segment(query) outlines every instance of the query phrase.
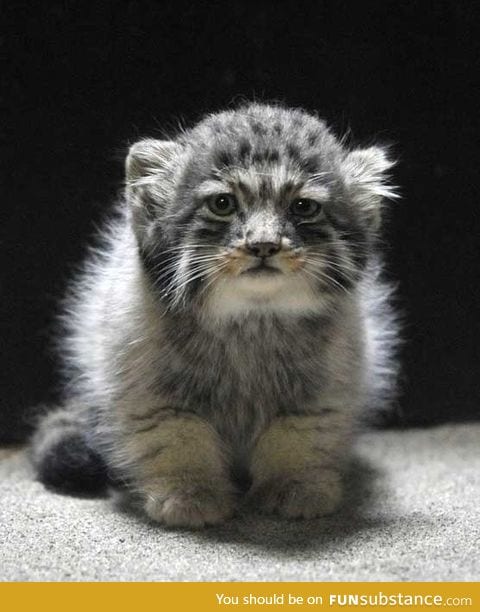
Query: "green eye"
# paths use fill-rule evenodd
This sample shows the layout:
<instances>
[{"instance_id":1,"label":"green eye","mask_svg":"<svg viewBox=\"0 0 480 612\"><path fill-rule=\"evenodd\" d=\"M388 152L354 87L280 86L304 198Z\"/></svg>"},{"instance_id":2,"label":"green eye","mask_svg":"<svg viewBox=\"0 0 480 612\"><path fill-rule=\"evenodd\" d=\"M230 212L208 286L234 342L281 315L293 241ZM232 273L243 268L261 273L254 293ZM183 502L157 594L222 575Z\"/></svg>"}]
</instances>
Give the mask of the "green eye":
<instances>
[{"instance_id":1,"label":"green eye","mask_svg":"<svg viewBox=\"0 0 480 612\"><path fill-rule=\"evenodd\" d=\"M208 202L208 208L210 212L217 216L224 217L230 216L235 212L236 208L236 200L234 196L230 194L220 194Z\"/></svg>"},{"instance_id":2,"label":"green eye","mask_svg":"<svg viewBox=\"0 0 480 612\"><path fill-rule=\"evenodd\" d=\"M310 218L316 216L320 212L321 208L321 204L314 200L306 198L301 198L293 201L290 207L290 210L293 215L304 218Z\"/></svg>"}]
</instances>

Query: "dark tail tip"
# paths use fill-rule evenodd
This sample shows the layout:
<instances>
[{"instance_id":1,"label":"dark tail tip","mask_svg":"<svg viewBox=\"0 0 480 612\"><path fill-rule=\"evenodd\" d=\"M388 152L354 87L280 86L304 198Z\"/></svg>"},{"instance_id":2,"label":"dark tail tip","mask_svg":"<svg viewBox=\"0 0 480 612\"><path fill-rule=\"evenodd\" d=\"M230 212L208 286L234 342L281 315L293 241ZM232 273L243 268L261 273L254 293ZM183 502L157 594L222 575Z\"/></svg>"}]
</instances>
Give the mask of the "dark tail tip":
<instances>
[{"instance_id":1,"label":"dark tail tip","mask_svg":"<svg viewBox=\"0 0 480 612\"><path fill-rule=\"evenodd\" d=\"M46 449L42 456L37 458L36 469L38 478L46 487L67 493L101 494L105 491L108 484L107 468L101 456L89 447L83 436L77 432L69 432L56 441Z\"/></svg>"}]
</instances>

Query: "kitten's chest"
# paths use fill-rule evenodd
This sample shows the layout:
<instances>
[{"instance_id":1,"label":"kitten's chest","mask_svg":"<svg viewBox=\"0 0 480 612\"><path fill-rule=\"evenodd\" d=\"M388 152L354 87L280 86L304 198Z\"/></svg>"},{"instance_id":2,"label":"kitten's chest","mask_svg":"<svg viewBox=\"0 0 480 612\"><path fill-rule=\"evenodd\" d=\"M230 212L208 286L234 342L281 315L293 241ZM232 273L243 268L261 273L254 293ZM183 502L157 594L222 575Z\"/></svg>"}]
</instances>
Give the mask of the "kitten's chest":
<instances>
[{"instance_id":1,"label":"kitten's chest","mask_svg":"<svg viewBox=\"0 0 480 612\"><path fill-rule=\"evenodd\" d=\"M216 330L183 329L176 334L174 350L175 356L163 371L163 382L174 396L176 402L220 424L235 428L256 427L260 422L267 421L277 414L284 412L294 412L309 400L322 378L317 367L319 348L318 344L319 322L312 326L312 321L284 321L272 318L256 318L228 325Z\"/></svg>"}]
</instances>

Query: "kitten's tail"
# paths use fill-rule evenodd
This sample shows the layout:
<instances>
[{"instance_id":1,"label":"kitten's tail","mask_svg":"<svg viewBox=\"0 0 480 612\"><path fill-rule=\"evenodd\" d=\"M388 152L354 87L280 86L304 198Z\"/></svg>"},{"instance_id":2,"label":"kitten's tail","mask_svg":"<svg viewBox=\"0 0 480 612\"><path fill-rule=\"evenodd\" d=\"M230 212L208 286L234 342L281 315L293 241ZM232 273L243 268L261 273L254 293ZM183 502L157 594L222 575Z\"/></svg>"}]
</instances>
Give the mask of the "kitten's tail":
<instances>
[{"instance_id":1,"label":"kitten's tail","mask_svg":"<svg viewBox=\"0 0 480 612\"><path fill-rule=\"evenodd\" d=\"M109 481L107 468L101 456L94 450L89 442L88 426L86 426L85 411L76 405L69 405L65 407L57 408L42 416L38 423L37 429L31 440L31 458L37 477L46 487L69 493L100 493L106 489Z\"/></svg>"}]
</instances>

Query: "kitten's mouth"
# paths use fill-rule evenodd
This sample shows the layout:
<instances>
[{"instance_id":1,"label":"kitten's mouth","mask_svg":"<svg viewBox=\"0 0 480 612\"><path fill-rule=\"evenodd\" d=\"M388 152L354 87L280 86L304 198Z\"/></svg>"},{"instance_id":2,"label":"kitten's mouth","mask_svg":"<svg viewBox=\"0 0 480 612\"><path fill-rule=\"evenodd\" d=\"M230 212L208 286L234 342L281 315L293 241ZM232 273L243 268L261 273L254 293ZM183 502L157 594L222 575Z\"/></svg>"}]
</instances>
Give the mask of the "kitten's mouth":
<instances>
[{"instance_id":1,"label":"kitten's mouth","mask_svg":"<svg viewBox=\"0 0 480 612\"><path fill-rule=\"evenodd\" d=\"M263 261L247 269L242 272L242 275L250 275L254 276L261 275L270 275L281 274L281 270L275 267L268 265Z\"/></svg>"}]
</instances>

